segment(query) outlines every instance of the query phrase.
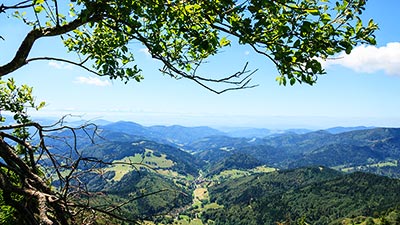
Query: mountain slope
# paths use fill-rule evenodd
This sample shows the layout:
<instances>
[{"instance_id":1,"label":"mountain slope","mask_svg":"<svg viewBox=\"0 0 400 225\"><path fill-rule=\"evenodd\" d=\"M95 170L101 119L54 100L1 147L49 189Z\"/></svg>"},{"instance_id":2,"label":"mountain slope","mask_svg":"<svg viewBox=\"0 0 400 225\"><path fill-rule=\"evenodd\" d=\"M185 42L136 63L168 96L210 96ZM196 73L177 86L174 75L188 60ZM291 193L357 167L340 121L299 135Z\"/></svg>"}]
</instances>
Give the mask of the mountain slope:
<instances>
[{"instance_id":1,"label":"mountain slope","mask_svg":"<svg viewBox=\"0 0 400 225\"><path fill-rule=\"evenodd\" d=\"M340 166L338 165L354 166L365 165L371 163L376 163L385 160L385 155L373 150L368 146L359 146L344 144L330 144L314 150L308 153L306 153L301 157L295 160L291 160L294 161L287 166L291 168L296 168L305 166L310 165L322 165L331 167Z\"/></svg>"},{"instance_id":2,"label":"mountain slope","mask_svg":"<svg viewBox=\"0 0 400 225\"><path fill-rule=\"evenodd\" d=\"M166 160L169 160L173 163L170 169L177 172L185 175L190 174L194 176L197 176L200 163L197 159L190 154L175 147L167 145L157 143L152 141L140 140L141 141L127 142L104 142L96 145L92 145L85 148L81 150L83 156L88 157L93 157L102 160L106 162L112 162L116 160L121 160L126 157L134 157L138 154L144 160L148 157L152 157L152 155L159 157L164 156ZM148 155L150 150L152 154Z\"/></svg>"},{"instance_id":3,"label":"mountain slope","mask_svg":"<svg viewBox=\"0 0 400 225\"><path fill-rule=\"evenodd\" d=\"M168 213L172 210L186 205L190 203L192 199L187 190L177 185L170 179L158 174L146 171L133 171L126 174L119 182L109 181L107 173L103 176L94 173L86 174L86 176L81 177L81 181L86 182L88 190L93 191L98 195L93 196L91 200L93 206L98 207L110 206L110 201L115 205L121 205L117 212L120 216L132 219L144 218Z\"/></svg>"},{"instance_id":4,"label":"mountain slope","mask_svg":"<svg viewBox=\"0 0 400 225\"><path fill-rule=\"evenodd\" d=\"M351 217L358 215L371 215L375 212L381 212L399 205L400 199L400 180L392 179L375 175L363 173L343 174L325 167L315 167L270 173L263 175L259 174L241 178L218 185L210 189L212 199L225 207L215 210L208 210L205 216L209 219L215 220L216 224L273 224L280 221L297 221L303 218L308 224L328 224L340 218Z\"/></svg>"},{"instance_id":5,"label":"mountain slope","mask_svg":"<svg viewBox=\"0 0 400 225\"><path fill-rule=\"evenodd\" d=\"M233 154L237 153L250 155L268 166L283 169L307 166L320 165L339 168L347 168L358 169L398 177L396 166L399 167L398 159L400 159L400 129L396 128L373 128L375 129L358 130L336 134L332 134L326 131L318 131L305 134L284 134L277 136L272 136L261 139L257 139L221 137L212 137L201 140L190 145L198 151L195 155L212 163L223 160ZM392 168L384 168L389 166Z\"/></svg>"},{"instance_id":6,"label":"mountain slope","mask_svg":"<svg viewBox=\"0 0 400 225\"><path fill-rule=\"evenodd\" d=\"M246 154L239 153L235 153L217 163L209 165L211 169L212 170L208 171L208 176L211 176L219 173L225 170L236 169L240 169L245 170L254 168L258 166L262 165L262 163L254 157L250 155Z\"/></svg>"}]
</instances>

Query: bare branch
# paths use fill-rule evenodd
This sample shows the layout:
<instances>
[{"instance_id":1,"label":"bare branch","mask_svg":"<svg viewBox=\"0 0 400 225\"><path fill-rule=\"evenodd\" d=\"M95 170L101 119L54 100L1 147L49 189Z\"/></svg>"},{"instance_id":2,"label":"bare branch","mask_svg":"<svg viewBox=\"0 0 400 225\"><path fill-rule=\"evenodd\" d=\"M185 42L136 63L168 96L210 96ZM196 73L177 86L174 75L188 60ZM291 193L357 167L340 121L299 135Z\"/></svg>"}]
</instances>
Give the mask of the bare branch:
<instances>
[{"instance_id":1,"label":"bare branch","mask_svg":"<svg viewBox=\"0 0 400 225\"><path fill-rule=\"evenodd\" d=\"M153 56L163 62L165 66L160 71L173 77L176 77L176 74L187 79L192 80L201 86L214 93L219 94L229 91L236 90L251 88L258 86L259 85L249 85L251 80L250 78L257 70L251 72L246 69L248 64L247 62L242 70L237 72L230 76L225 77L220 79L214 79L202 77L195 74L188 74L181 70L177 68L171 63L164 58L160 56ZM207 83L223 83L233 85L235 87L231 87L220 90L215 89L206 84ZM249 74L243 78L241 77L245 74ZM238 81L234 81L233 79L239 79Z\"/></svg>"},{"instance_id":2,"label":"bare branch","mask_svg":"<svg viewBox=\"0 0 400 225\"><path fill-rule=\"evenodd\" d=\"M23 1L17 4L9 6L6 6L3 4L0 5L0 13L5 13L6 10L13 9L17 9L28 8L34 6L34 5L31 0L27 0Z\"/></svg>"},{"instance_id":3,"label":"bare branch","mask_svg":"<svg viewBox=\"0 0 400 225\"><path fill-rule=\"evenodd\" d=\"M49 57L36 57L28 59L27 58L26 63L27 63L35 61L44 60L57 61L66 63L74 65L80 67L85 70L89 72L99 76L103 76L103 75L94 70L89 68L84 65L85 61L81 62L78 63L73 61L61 58Z\"/></svg>"}]
</instances>

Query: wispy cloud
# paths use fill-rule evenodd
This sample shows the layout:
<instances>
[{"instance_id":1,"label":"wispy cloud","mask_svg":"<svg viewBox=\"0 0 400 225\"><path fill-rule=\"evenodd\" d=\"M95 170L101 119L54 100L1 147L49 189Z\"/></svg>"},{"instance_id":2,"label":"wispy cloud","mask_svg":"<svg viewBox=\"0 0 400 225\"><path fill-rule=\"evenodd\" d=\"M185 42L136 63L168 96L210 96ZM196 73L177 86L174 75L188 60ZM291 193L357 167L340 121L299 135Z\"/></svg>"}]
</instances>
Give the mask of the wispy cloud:
<instances>
[{"instance_id":1,"label":"wispy cloud","mask_svg":"<svg viewBox=\"0 0 400 225\"><path fill-rule=\"evenodd\" d=\"M47 64L51 67L58 69L66 69L70 70L72 69L72 65L64 62L61 62L51 61Z\"/></svg>"},{"instance_id":2,"label":"wispy cloud","mask_svg":"<svg viewBox=\"0 0 400 225\"><path fill-rule=\"evenodd\" d=\"M393 42L388 44L385 46L379 47L362 45L354 48L350 55L343 53L338 56L338 59L330 60L323 62L324 66L328 67L332 65L340 65L351 69L357 72L364 73L371 73L379 71L383 71L389 75L395 75L400 76L400 42Z\"/></svg>"},{"instance_id":3,"label":"wispy cloud","mask_svg":"<svg viewBox=\"0 0 400 225\"><path fill-rule=\"evenodd\" d=\"M81 76L76 78L75 83L82 84L84 84L98 86L104 87L105 86L110 86L111 84L111 82L107 80L102 80L97 77L83 77Z\"/></svg>"}]
</instances>

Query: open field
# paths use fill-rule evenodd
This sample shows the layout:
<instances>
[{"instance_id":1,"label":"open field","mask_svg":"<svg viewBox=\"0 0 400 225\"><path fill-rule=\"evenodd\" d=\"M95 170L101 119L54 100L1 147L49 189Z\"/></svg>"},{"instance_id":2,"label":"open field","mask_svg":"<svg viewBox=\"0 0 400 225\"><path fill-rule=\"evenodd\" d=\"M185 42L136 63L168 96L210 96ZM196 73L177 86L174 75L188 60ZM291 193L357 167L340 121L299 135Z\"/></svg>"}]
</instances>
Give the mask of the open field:
<instances>
[{"instance_id":1,"label":"open field","mask_svg":"<svg viewBox=\"0 0 400 225\"><path fill-rule=\"evenodd\" d=\"M244 176L248 176L253 173L268 173L276 171L278 169L274 168L265 166L259 166L249 170L241 170L237 169L225 170L221 172L213 177L213 180L221 180L234 179L239 178Z\"/></svg>"},{"instance_id":2,"label":"open field","mask_svg":"<svg viewBox=\"0 0 400 225\"><path fill-rule=\"evenodd\" d=\"M350 172L356 170L361 170L362 168L369 167L373 167L377 168L384 167L397 167L398 165L398 160L393 160L391 161L381 162L373 164L369 164L360 166L353 167L337 166L332 168L345 172Z\"/></svg>"},{"instance_id":3,"label":"open field","mask_svg":"<svg viewBox=\"0 0 400 225\"><path fill-rule=\"evenodd\" d=\"M156 170L161 169L171 168L175 163L171 160L167 159L165 153L160 156L153 155L154 151L147 148L144 154L138 154L138 153L133 156L126 157L120 160L113 161L114 165L111 166L105 169L105 172L114 171L115 175L113 179L115 181L120 181L124 175L134 170L146 168L147 169L152 169ZM174 172L166 172L169 170L160 170L161 173L169 173Z\"/></svg>"},{"instance_id":4,"label":"open field","mask_svg":"<svg viewBox=\"0 0 400 225\"><path fill-rule=\"evenodd\" d=\"M195 202L196 200L200 201L209 199L209 196L207 188L198 188L194 190L194 198Z\"/></svg>"},{"instance_id":5,"label":"open field","mask_svg":"<svg viewBox=\"0 0 400 225\"><path fill-rule=\"evenodd\" d=\"M259 166L250 170L251 171L257 173L267 173L276 171L278 169L274 168L265 166Z\"/></svg>"}]
</instances>

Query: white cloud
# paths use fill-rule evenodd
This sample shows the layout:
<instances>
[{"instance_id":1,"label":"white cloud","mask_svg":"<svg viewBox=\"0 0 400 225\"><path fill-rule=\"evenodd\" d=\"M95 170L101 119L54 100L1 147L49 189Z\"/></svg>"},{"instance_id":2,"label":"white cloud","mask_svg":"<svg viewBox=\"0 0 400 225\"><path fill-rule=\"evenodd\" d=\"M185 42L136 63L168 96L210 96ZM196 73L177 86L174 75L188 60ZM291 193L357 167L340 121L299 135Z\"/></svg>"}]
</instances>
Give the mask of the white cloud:
<instances>
[{"instance_id":1,"label":"white cloud","mask_svg":"<svg viewBox=\"0 0 400 225\"><path fill-rule=\"evenodd\" d=\"M83 77L81 76L76 78L75 83L81 84L85 84L97 86L102 86L102 87L106 86L110 86L111 84L111 82L107 80L102 80L97 77Z\"/></svg>"},{"instance_id":2,"label":"white cloud","mask_svg":"<svg viewBox=\"0 0 400 225\"><path fill-rule=\"evenodd\" d=\"M383 71L387 74L400 76L400 42L393 42L381 47L369 46L362 45L354 48L350 55L346 55L345 53L341 53L338 57L338 59L328 60L322 63L326 67L333 65L341 65L345 67L349 68L357 72L364 73L371 73L379 71Z\"/></svg>"},{"instance_id":3,"label":"white cloud","mask_svg":"<svg viewBox=\"0 0 400 225\"><path fill-rule=\"evenodd\" d=\"M67 69L71 70L72 69L72 65L64 62L61 62L51 61L47 64L51 67L58 69Z\"/></svg>"},{"instance_id":4,"label":"white cloud","mask_svg":"<svg viewBox=\"0 0 400 225\"><path fill-rule=\"evenodd\" d=\"M150 57L151 55L148 49L146 48L142 48L138 50L140 51L139 52L143 53L147 56Z\"/></svg>"}]
</instances>

